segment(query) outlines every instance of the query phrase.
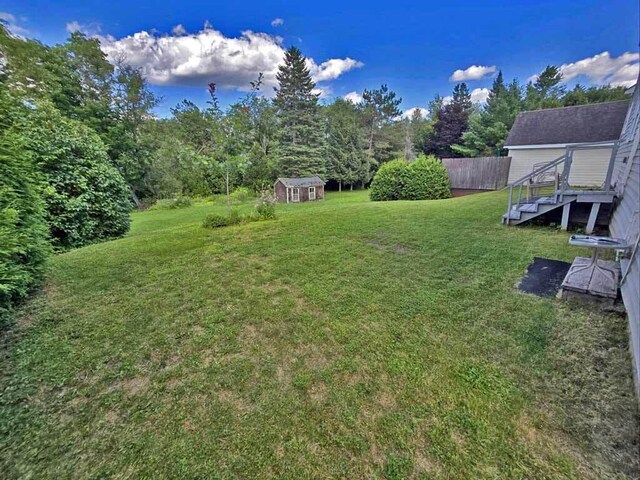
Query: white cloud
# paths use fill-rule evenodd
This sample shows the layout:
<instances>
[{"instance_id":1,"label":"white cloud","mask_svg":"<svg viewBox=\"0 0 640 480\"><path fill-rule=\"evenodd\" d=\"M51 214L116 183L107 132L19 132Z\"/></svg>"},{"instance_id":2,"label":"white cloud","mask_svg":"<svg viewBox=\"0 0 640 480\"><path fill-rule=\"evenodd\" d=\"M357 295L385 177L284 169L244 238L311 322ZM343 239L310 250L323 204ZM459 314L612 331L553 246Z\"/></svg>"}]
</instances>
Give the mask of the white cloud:
<instances>
[{"instance_id":1,"label":"white cloud","mask_svg":"<svg viewBox=\"0 0 640 480\"><path fill-rule=\"evenodd\" d=\"M471 91L471 101L474 103L485 103L487 99L490 92L491 91L487 88L476 88Z\"/></svg>"},{"instance_id":2,"label":"white cloud","mask_svg":"<svg viewBox=\"0 0 640 480\"><path fill-rule=\"evenodd\" d=\"M16 23L16 18L14 15L7 12L0 12L0 20L4 21L8 23Z\"/></svg>"},{"instance_id":3,"label":"white cloud","mask_svg":"<svg viewBox=\"0 0 640 480\"><path fill-rule=\"evenodd\" d=\"M344 99L354 104L358 104L362 102L363 98L360 94L355 91L352 91L343 96Z\"/></svg>"},{"instance_id":4,"label":"white cloud","mask_svg":"<svg viewBox=\"0 0 640 480\"><path fill-rule=\"evenodd\" d=\"M427 109L419 107L416 106L403 112L400 118L405 119L411 119L413 116L415 111L419 111L422 118L426 118L428 116L429 112Z\"/></svg>"},{"instance_id":5,"label":"white cloud","mask_svg":"<svg viewBox=\"0 0 640 480\"><path fill-rule=\"evenodd\" d=\"M564 64L559 67L560 71L563 75L563 83L578 77L584 77L593 83L597 84L628 87L635 84L638 78L640 54L632 52L627 52L617 57L612 57L608 51L571 63ZM528 81L535 82L538 78L540 74L534 74L528 78Z\"/></svg>"},{"instance_id":6,"label":"white cloud","mask_svg":"<svg viewBox=\"0 0 640 480\"><path fill-rule=\"evenodd\" d=\"M488 97L490 90L487 88L475 88L470 92L471 102L480 104L485 103ZM443 98L443 105L446 105L452 102L453 96L447 96Z\"/></svg>"},{"instance_id":7,"label":"white cloud","mask_svg":"<svg viewBox=\"0 0 640 480\"><path fill-rule=\"evenodd\" d=\"M187 33L185 28L182 24L178 24L172 28L172 34L176 36L180 36L185 34Z\"/></svg>"},{"instance_id":8,"label":"white cloud","mask_svg":"<svg viewBox=\"0 0 640 480\"><path fill-rule=\"evenodd\" d=\"M205 86L210 82L214 82L221 88L247 90L250 82L256 79L259 73L263 73L264 93L270 93L273 86L277 85L276 75L278 66L283 61L285 50L282 37L259 32L245 31L238 37L228 37L213 28L210 23L206 22L203 30L190 34L185 31L161 36L145 31L141 31L120 39L109 36L99 36L103 50L111 61L122 59L133 66L141 68L143 73L150 83L158 85ZM349 58L343 59L330 59L319 64L312 59L307 59L307 64L315 81L320 82L332 80L353 69L362 67L363 63Z\"/></svg>"},{"instance_id":9,"label":"white cloud","mask_svg":"<svg viewBox=\"0 0 640 480\"><path fill-rule=\"evenodd\" d=\"M459 69L453 72L450 78L450 81L454 81L456 82L468 80L478 80L490 75L496 72L497 68L496 66L487 66L473 65L464 70Z\"/></svg>"},{"instance_id":10,"label":"white cloud","mask_svg":"<svg viewBox=\"0 0 640 480\"><path fill-rule=\"evenodd\" d=\"M68 33L73 33L77 31L81 31L83 29L82 28L79 22L76 21L66 22L65 28Z\"/></svg>"},{"instance_id":11,"label":"white cloud","mask_svg":"<svg viewBox=\"0 0 640 480\"><path fill-rule=\"evenodd\" d=\"M280 18L276 18L271 21L271 26L275 27L280 26L284 24L284 19Z\"/></svg>"},{"instance_id":12,"label":"white cloud","mask_svg":"<svg viewBox=\"0 0 640 480\"><path fill-rule=\"evenodd\" d=\"M587 77L590 81L600 84L610 84L614 86L630 86L636 83L638 77L640 54L633 52L627 52L617 57L612 57L608 50L601 53L572 63L560 65L560 70L563 75L563 81L568 81L574 78L581 76Z\"/></svg>"},{"instance_id":13,"label":"white cloud","mask_svg":"<svg viewBox=\"0 0 640 480\"><path fill-rule=\"evenodd\" d=\"M75 20L70 22L66 23L65 28L68 33L80 32L85 34L89 36L97 36L101 32L101 28L100 24L93 22L86 24L82 24Z\"/></svg>"},{"instance_id":14,"label":"white cloud","mask_svg":"<svg viewBox=\"0 0 640 480\"><path fill-rule=\"evenodd\" d=\"M329 86L315 86L317 87L312 90L312 93L317 94L319 99L324 99L328 98L331 94L333 89Z\"/></svg>"},{"instance_id":15,"label":"white cloud","mask_svg":"<svg viewBox=\"0 0 640 480\"><path fill-rule=\"evenodd\" d=\"M356 68L360 68L365 65L361 62L348 57L344 59L331 59L318 65L311 59L307 59L307 65L314 80L314 81L318 82L336 79L344 73Z\"/></svg>"},{"instance_id":16,"label":"white cloud","mask_svg":"<svg viewBox=\"0 0 640 480\"><path fill-rule=\"evenodd\" d=\"M0 12L0 21L5 24L6 28L14 35L21 37L29 33L28 29L20 25L20 21L25 22L27 18L22 16L20 20L16 18L13 14L6 12Z\"/></svg>"}]
</instances>

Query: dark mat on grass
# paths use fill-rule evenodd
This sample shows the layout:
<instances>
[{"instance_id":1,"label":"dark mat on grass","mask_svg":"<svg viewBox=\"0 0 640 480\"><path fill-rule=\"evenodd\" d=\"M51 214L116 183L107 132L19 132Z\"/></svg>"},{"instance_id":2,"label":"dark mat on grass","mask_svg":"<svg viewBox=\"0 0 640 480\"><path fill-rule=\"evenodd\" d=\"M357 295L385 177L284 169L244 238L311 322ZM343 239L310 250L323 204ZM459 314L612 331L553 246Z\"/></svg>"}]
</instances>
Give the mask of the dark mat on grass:
<instances>
[{"instance_id":1,"label":"dark mat on grass","mask_svg":"<svg viewBox=\"0 0 640 480\"><path fill-rule=\"evenodd\" d=\"M534 261L528 266L527 271L517 287L521 291L539 296L555 296L560 288L563 280L572 264L566 262L536 257L534 257Z\"/></svg>"}]
</instances>

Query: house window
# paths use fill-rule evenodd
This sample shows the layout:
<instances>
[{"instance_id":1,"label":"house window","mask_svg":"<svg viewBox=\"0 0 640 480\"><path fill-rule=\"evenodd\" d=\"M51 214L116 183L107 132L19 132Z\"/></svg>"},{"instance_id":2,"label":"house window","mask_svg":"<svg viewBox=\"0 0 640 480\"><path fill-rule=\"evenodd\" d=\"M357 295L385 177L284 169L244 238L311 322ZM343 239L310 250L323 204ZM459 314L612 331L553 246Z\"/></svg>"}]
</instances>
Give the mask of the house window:
<instances>
[{"instance_id":1,"label":"house window","mask_svg":"<svg viewBox=\"0 0 640 480\"><path fill-rule=\"evenodd\" d=\"M309 196L309 200L315 200L316 198L316 192L315 187L309 187L309 192L308 190Z\"/></svg>"},{"instance_id":2,"label":"house window","mask_svg":"<svg viewBox=\"0 0 640 480\"><path fill-rule=\"evenodd\" d=\"M292 201L295 202L299 202L299 188L292 188Z\"/></svg>"}]
</instances>

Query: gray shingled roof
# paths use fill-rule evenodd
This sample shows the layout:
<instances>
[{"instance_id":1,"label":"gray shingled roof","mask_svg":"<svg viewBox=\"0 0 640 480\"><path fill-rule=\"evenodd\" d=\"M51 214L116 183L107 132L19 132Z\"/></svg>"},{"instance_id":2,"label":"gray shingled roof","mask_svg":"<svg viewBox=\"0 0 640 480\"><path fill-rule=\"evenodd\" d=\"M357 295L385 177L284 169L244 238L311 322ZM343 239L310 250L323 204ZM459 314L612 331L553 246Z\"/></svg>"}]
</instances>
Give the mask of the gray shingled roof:
<instances>
[{"instance_id":1,"label":"gray shingled roof","mask_svg":"<svg viewBox=\"0 0 640 480\"><path fill-rule=\"evenodd\" d=\"M317 176L311 177L289 178L278 178L275 182L279 181L287 187L301 187L320 186L324 186L325 182L321 178Z\"/></svg>"},{"instance_id":2,"label":"gray shingled roof","mask_svg":"<svg viewBox=\"0 0 640 480\"><path fill-rule=\"evenodd\" d=\"M512 146L556 144L588 143L615 140L619 139L630 100L621 101L608 102L524 112L518 114L505 143L506 147Z\"/></svg>"}]
</instances>

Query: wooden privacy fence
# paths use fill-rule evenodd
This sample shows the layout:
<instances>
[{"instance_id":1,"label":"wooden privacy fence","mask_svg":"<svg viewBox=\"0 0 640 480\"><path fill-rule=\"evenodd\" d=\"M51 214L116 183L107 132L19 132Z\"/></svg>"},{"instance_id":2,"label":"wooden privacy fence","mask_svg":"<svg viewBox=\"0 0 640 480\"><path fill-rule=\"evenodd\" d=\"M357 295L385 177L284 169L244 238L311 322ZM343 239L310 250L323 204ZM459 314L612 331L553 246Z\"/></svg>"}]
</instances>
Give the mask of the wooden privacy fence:
<instances>
[{"instance_id":1,"label":"wooden privacy fence","mask_svg":"<svg viewBox=\"0 0 640 480\"><path fill-rule=\"evenodd\" d=\"M506 186L508 179L511 157L476 157L474 158L443 158L442 163L446 167L451 184L451 188L458 189L496 190Z\"/></svg>"}]
</instances>

